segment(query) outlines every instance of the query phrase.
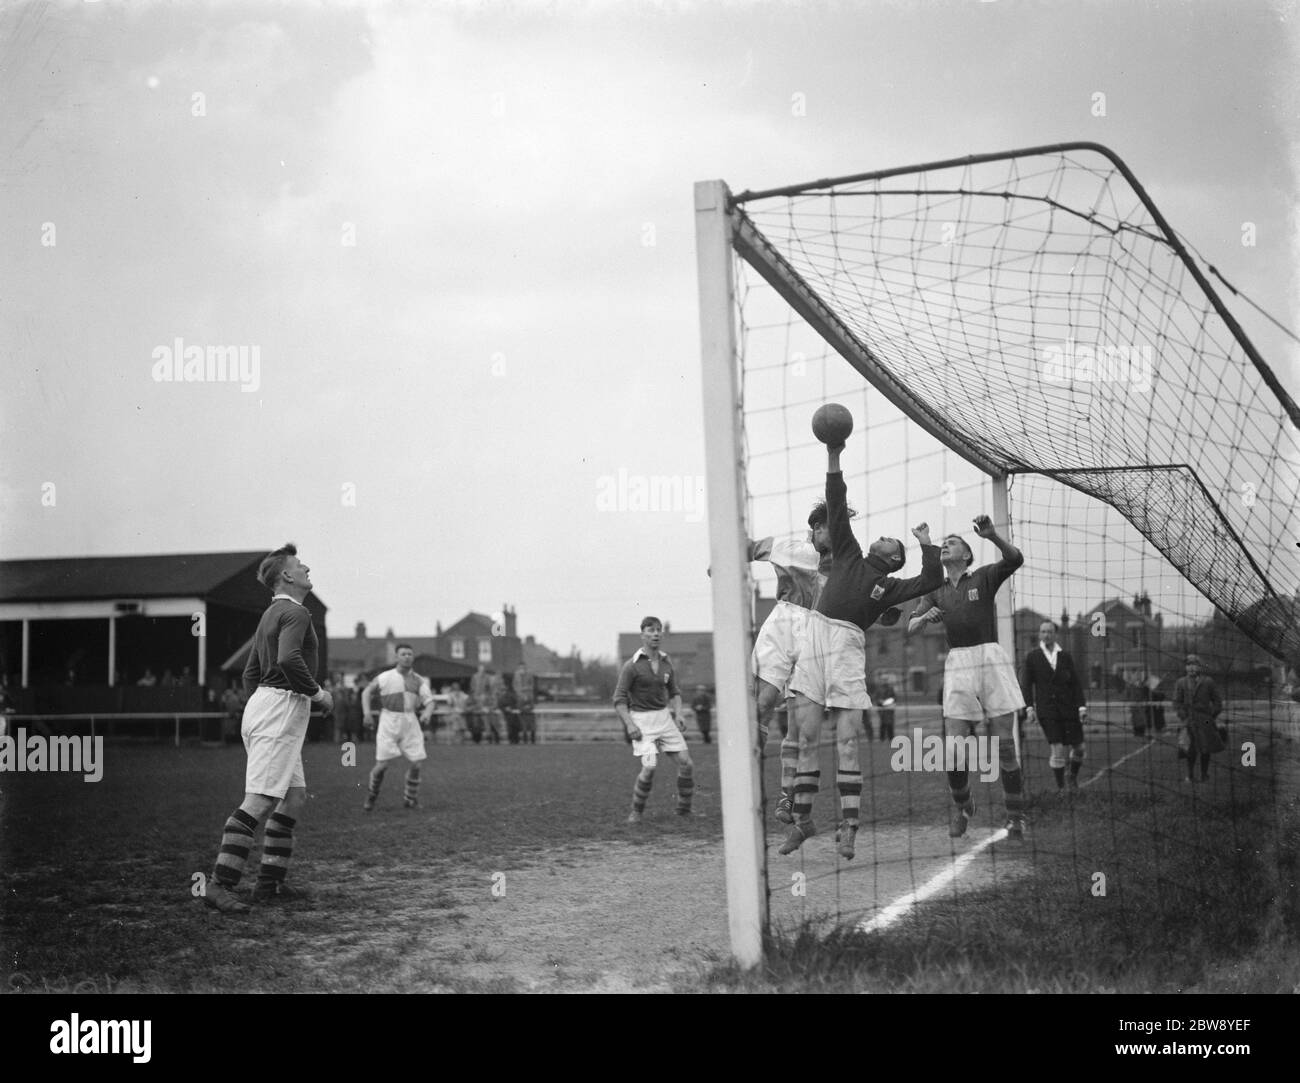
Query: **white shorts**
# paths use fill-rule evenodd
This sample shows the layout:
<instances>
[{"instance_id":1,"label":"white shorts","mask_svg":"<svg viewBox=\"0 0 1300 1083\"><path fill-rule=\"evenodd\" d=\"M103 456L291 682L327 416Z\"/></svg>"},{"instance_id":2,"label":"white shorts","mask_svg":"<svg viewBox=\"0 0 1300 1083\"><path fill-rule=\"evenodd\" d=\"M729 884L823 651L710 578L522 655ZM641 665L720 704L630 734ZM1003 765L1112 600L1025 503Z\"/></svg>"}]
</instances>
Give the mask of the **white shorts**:
<instances>
[{"instance_id":1,"label":"white shorts","mask_svg":"<svg viewBox=\"0 0 1300 1083\"><path fill-rule=\"evenodd\" d=\"M673 720L671 710L665 708L655 711L629 711L632 723L641 733L641 739L632 741L632 752L647 766L653 766L659 751L666 753L686 751L688 746L682 733Z\"/></svg>"},{"instance_id":2,"label":"white shorts","mask_svg":"<svg viewBox=\"0 0 1300 1083\"><path fill-rule=\"evenodd\" d=\"M794 670L809 611L805 608L780 599L759 630L751 657L751 668L755 676L785 692Z\"/></svg>"},{"instance_id":3,"label":"white shorts","mask_svg":"<svg viewBox=\"0 0 1300 1083\"><path fill-rule=\"evenodd\" d=\"M427 757L423 732L415 714L393 712L385 709L380 712L376 733L376 760L384 760L404 757L413 762L421 761Z\"/></svg>"},{"instance_id":4,"label":"white shorts","mask_svg":"<svg viewBox=\"0 0 1300 1083\"><path fill-rule=\"evenodd\" d=\"M1021 710L1025 705L1013 667L999 643L986 643L975 646L950 649L945 665L943 709L943 717L978 722L984 719Z\"/></svg>"},{"instance_id":5,"label":"white shorts","mask_svg":"<svg viewBox=\"0 0 1300 1083\"><path fill-rule=\"evenodd\" d=\"M305 786L301 753L310 715L310 700L308 696L290 691L259 686L249 699L243 713L241 734L248 758L244 791L283 799L290 788Z\"/></svg>"},{"instance_id":6,"label":"white shorts","mask_svg":"<svg viewBox=\"0 0 1300 1083\"><path fill-rule=\"evenodd\" d=\"M816 703L829 708L868 709L872 704L866 688L866 658L865 635L862 629L851 623L830 618L814 611L808 611L804 633L789 688Z\"/></svg>"}]
</instances>

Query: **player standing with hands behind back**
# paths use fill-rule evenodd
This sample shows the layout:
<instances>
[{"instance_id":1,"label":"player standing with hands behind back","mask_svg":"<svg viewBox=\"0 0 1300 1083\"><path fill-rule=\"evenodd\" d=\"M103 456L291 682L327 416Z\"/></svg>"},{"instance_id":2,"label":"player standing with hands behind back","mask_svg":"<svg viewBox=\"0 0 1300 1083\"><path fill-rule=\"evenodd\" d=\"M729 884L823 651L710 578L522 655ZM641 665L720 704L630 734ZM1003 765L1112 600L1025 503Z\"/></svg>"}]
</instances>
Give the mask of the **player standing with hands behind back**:
<instances>
[{"instance_id":1,"label":"player standing with hands behind back","mask_svg":"<svg viewBox=\"0 0 1300 1083\"><path fill-rule=\"evenodd\" d=\"M908 626L909 636L928 623L943 622L949 650L945 664L942 713L946 727L972 732L984 718L998 743L1000 774L1006 802L1008 838L1023 841L1026 834L1021 774L1014 744L1013 728L1015 714L1025 706L1012 663L998 642L995 591L1024 563L1023 553L998 535L989 516L980 514L974 521L977 535L993 542L1001 552L1001 561L969 571L974 559L973 551L960 535L948 535L941 549L941 560L946 577L941 586L923 598ZM948 771L949 788L956 807L950 825L950 837L961 837L975 811L967 770Z\"/></svg>"},{"instance_id":2,"label":"player standing with hands behind back","mask_svg":"<svg viewBox=\"0 0 1300 1083\"><path fill-rule=\"evenodd\" d=\"M291 898L295 893L283 887L293 848L293 829L307 799L301 753L313 702L319 704L327 715L333 708L332 695L315 682L319 641L304 601L312 589L308 567L298 559L296 548L291 542L264 557L256 578L274 594L270 605L260 618L243 676L244 689L249 695L240 730L247 753L245 799L226 821L211 881L204 887L204 904L223 913L246 913L250 907L233 893L240 880L259 825L267 819L261 864L253 896L255 903Z\"/></svg>"}]
</instances>

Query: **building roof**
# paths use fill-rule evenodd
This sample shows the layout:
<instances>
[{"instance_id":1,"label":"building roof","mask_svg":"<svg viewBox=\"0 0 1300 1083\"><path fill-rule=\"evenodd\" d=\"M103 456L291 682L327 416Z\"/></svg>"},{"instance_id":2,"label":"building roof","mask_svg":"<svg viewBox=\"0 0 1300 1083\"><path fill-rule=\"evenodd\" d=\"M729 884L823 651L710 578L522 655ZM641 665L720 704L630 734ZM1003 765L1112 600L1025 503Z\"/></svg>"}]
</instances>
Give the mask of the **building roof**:
<instances>
[{"instance_id":1,"label":"building roof","mask_svg":"<svg viewBox=\"0 0 1300 1083\"><path fill-rule=\"evenodd\" d=\"M267 550L258 551L33 559L0 561L0 602L22 602L206 596L219 587L238 576L253 576Z\"/></svg>"},{"instance_id":2,"label":"building roof","mask_svg":"<svg viewBox=\"0 0 1300 1083\"><path fill-rule=\"evenodd\" d=\"M444 636L456 637L471 633L481 635L490 635L494 624L493 617L472 611L443 631Z\"/></svg>"}]
</instances>

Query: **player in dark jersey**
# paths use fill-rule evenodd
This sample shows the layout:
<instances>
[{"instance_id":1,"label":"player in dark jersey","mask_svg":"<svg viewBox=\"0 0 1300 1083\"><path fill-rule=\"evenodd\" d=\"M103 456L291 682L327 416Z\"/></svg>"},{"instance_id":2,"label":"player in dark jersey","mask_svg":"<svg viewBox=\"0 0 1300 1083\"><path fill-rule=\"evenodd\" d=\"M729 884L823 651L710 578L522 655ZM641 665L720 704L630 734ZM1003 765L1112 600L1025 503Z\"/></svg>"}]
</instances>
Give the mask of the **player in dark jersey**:
<instances>
[{"instance_id":1,"label":"player in dark jersey","mask_svg":"<svg viewBox=\"0 0 1300 1083\"><path fill-rule=\"evenodd\" d=\"M964 736L987 718L990 735L998 740L1000 776L1006 801L1008 838L1024 840L1026 832L1021 776L1013 732L1015 716L1025 705L1012 663L998 642L995 594L1000 585L1024 563L1021 551L997 535L990 517L982 515L975 520L976 534L993 542L1001 552L1001 561L970 570L975 555L960 535L948 535L942 548L942 562L946 577L941 586L924 597L908 624L909 636L929 622L943 622L949 648L944 672L943 713L946 734ZM947 773L955 808L950 825L951 837L963 836L975 810L967 770L952 770Z\"/></svg>"},{"instance_id":2,"label":"player in dark jersey","mask_svg":"<svg viewBox=\"0 0 1300 1083\"><path fill-rule=\"evenodd\" d=\"M301 755L312 703L319 703L327 715L333 708L332 695L317 684L314 676L317 665L318 639L304 601L312 589L308 567L298 559L296 548L290 543L269 554L260 564L257 579L273 592L272 602L260 619L242 681L249 698L243 714L241 732L248 757L244 801L227 820L211 881L205 885L203 897L205 904L224 913L246 912L250 907L234 894L261 821L267 820L260 868L252 900L259 902L290 898L295 894L284 886L293 846L293 829L307 798Z\"/></svg>"},{"instance_id":3,"label":"player in dark jersey","mask_svg":"<svg viewBox=\"0 0 1300 1083\"><path fill-rule=\"evenodd\" d=\"M791 729L798 734L799 757L794 789L793 820L779 853L791 854L816 832L812 819L812 804L820 779L820 734L823 715L827 709L837 734L837 787L839 791L841 818L837 832L837 852L846 859L854 857L861 796L861 778L857 743L862 711L872 706L866 688L865 629L880 618L898 620L897 604L921 596L942 582L938 547L931 544L926 523L911 531L922 546L923 572L910 580L896 580L890 573L900 570L907 559L902 541L883 537L872 543L866 556L850 528L845 486L839 460L844 444L828 445L826 493L832 564L814 608L809 613L789 687L795 694Z\"/></svg>"}]
</instances>

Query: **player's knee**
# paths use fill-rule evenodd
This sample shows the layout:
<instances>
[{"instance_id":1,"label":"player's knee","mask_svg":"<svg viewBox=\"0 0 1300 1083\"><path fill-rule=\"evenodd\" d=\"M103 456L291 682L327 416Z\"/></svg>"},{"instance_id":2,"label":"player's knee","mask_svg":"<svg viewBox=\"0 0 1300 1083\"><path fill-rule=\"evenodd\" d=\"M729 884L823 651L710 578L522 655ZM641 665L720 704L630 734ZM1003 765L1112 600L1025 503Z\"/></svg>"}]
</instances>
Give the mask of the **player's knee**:
<instances>
[{"instance_id":1,"label":"player's knee","mask_svg":"<svg viewBox=\"0 0 1300 1083\"><path fill-rule=\"evenodd\" d=\"M282 813L296 818L306 804L306 787L291 787L287 792L280 806Z\"/></svg>"},{"instance_id":2,"label":"player's knee","mask_svg":"<svg viewBox=\"0 0 1300 1083\"><path fill-rule=\"evenodd\" d=\"M259 821L265 817L277 803L277 799L268 795L256 794L246 794L245 800L240 807L246 814Z\"/></svg>"}]
</instances>

